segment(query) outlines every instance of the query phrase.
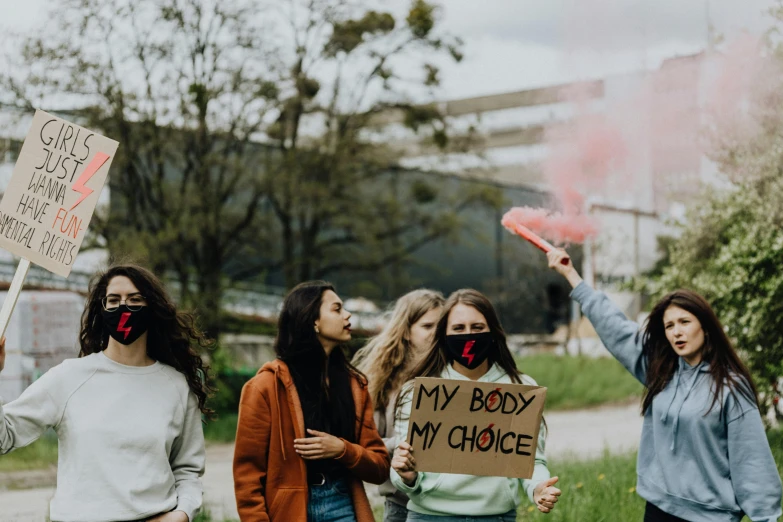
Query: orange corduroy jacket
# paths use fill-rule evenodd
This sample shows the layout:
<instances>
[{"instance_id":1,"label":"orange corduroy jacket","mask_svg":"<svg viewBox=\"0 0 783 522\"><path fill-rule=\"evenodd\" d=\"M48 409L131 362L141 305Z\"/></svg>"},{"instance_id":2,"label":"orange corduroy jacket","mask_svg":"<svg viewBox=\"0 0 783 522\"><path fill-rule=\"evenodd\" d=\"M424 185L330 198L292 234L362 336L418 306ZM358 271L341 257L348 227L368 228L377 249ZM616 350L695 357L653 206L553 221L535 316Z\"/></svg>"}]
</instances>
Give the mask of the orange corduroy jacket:
<instances>
[{"instance_id":1,"label":"orange corduroy jacket","mask_svg":"<svg viewBox=\"0 0 783 522\"><path fill-rule=\"evenodd\" d=\"M294 439L306 437L303 412L297 391L287 365L279 359L265 364L253 378L244 385L241 396L233 466L234 483L238 512L242 522L258 522L307 521L308 485L306 463L294 450ZM374 424L372 403L365 383L353 377L352 390L356 413L356 444L345 441L345 453L336 459L352 473L352 496L357 522L375 522L362 482L381 484L389 477L390 465L389 454Z\"/></svg>"}]
</instances>

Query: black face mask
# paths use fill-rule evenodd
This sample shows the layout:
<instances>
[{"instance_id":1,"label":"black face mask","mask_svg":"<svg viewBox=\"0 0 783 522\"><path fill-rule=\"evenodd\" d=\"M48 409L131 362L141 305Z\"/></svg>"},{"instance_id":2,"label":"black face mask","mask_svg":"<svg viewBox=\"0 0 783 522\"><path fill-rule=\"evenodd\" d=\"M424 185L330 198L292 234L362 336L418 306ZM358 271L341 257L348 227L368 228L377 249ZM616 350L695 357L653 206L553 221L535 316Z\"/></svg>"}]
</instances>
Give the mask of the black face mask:
<instances>
[{"instance_id":1,"label":"black face mask","mask_svg":"<svg viewBox=\"0 0 783 522\"><path fill-rule=\"evenodd\" d=\"M130 345L145 333L149 327L149 316L147 307L143 306L138 310L132 311L125 305L121 305L116 309L111 311L103 310L101 312L104 322L104 329L110 336L118 342L124 345Z\"/></svg>"},{"instance_id":2,"label":"black face mask","mask_svg":"<svg viewBox=\"0 0 783 522\"><path fill-rule=\"evenodd\" d=\"M445 336L447 348L451 356L455 361L469 369L474 369L481 365L488 357L493 346L494 342L491 332L482 332L484 333L470 334L449 335Z\"/></svg>"}]
</instances>

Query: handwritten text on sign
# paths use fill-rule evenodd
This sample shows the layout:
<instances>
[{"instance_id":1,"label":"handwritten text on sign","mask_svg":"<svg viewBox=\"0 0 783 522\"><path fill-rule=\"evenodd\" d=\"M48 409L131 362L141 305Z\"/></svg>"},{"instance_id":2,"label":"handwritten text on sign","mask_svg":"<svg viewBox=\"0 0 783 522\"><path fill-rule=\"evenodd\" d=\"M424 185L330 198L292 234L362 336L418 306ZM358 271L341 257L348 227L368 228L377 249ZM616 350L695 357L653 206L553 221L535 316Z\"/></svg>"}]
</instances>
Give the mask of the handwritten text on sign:
<instances>
[{"instance_id":1,"label":"handwritten text on sign","mask_svg":"<svg viewBox=\"0 0 783 522\"><path fill-rule=\"evenodd\" d=\"M0 247L65 277L69 274L91 219L111 163L118 146L117 142L39 110L35 113L32 123L0 205Z\"/></svg>"},{"instance_id":2,"label":"handwritten text on sign","mask_svg":"<svg viewBox=\"0 0 783 522\"><path fill-rule=\"evenodd\" d=\"M427 378L415 379L407 439L413 448L418 470L473 475L531 478L533 472L538 437L547 388L526 385Z\"/></svg>"}]
</instances>

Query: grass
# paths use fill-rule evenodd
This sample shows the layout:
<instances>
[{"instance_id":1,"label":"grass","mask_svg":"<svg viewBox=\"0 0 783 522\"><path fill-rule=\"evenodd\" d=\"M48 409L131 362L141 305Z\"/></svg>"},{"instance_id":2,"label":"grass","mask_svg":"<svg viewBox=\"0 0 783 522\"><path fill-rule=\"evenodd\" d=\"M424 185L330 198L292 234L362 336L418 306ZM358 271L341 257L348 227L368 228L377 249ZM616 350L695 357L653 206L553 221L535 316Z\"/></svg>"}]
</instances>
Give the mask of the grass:
<instances>
[{"instance_id":1,"label":"grass","mask_svg":"<svg viewBox=\"0 0 783 522\"><path fill-rule=\"evenodd\" d=\"M581 462L553 462L550 467L552 473L560 478L557 485L562 491L562 495L553 512L544 515L533 509L529 502L524 502L517 517L518 522L538 520L549 522L569 521L594 522L642 521L645 502L635 493L636 475L636 453L620 456L605 455L599 459Z\"/></svg>"},{"instance_id":2,"label":"grass","mask_svg":"<svg viewBox=\"0 0 783 522\"><path fill-rule=\"evenodd\" d=\"M204 435L207 442L218 443L234 443L237 428L238 414L220 413L215 420L207 421L204 427Z\"/></svg>"},{"instance_id":3,"label":"grass","mask_svg":"<svg viewBox=\"0 0 783 522\"><path fill-rule=\"evenodd\" d=\"M538 521L547 522L573 521L590 522L640 521L643 517L645 502L635 493L636 475L636 453L622 456L605 455L597 460L581 462L553 462L550 469L560 478L558 485L564 493L552 514L544 515L535 510L530 510L529 502L524 502L517 517L518 522ZM769 442L778 467L779 473L783 474L783 430L777 430L768 433ZM742 522L750 522L746 516Z\"/></svg>"},{"instance_id":4,"label":"grass","mask_svg":"<svg viewBox=\"0 0 783 522\"><path fill-rule=\"evenodd\" d=\"M641 397L643 387L628 371L612 358L592 358L584 356L559 356L551 354L539 354L530 356L516 358L519 369L536 380L539 385L547 387L546 410L570 410L587 408L609 403L621 402Z\"/></svg>"},{"instance_id":5,"label":"grass","mask_svg":"<svg viewBox=\"0 0 783 522\"><path fill-rule=\"evenodd\" d=\"M211 514L207 508L203 508L195 518L194 518L193 522L240 522L235 519L227 519L220 521L214 519Z\"/></svg>"},{"instance_id":6,"label":"grass","mask_svg":"<svg viewBox=\"0 0 783 522\"><path fill-rule=\"evenodd\" d=\"M12 452L6 455L0 456L0 473L5 472L39 469L57 465L58 447L57 436L52 430L48 430L40 439L30 445Z\"/></svg>"}]
</instances>

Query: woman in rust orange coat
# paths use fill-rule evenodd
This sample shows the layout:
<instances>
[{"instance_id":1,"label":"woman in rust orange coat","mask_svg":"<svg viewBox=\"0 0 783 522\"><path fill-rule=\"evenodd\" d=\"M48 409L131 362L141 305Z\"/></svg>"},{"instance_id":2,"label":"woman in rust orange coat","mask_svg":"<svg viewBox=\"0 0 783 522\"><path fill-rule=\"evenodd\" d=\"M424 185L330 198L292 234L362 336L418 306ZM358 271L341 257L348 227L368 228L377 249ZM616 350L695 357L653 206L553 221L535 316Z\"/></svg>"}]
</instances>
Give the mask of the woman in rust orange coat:
<instances>
[{"instance_id":1,"label":"woman in rust orange coat","mask_svg":"<svg viewBox=\"0 0 783 522\"><path fill-rule=\"evenodd\" d=\"M317 281L299 284L285 298L279 320L275 348L277 359L264 365L255 377L244 386L241 397L234 460L235 491L239 515L242 521L374 522L374 518L362 482L381 484L389 477L390 457L373 421L373 407L363 375L350 365L343 352L343 345L351 339L350 315L330 283Z\"/></svg>"}]
</instances>

